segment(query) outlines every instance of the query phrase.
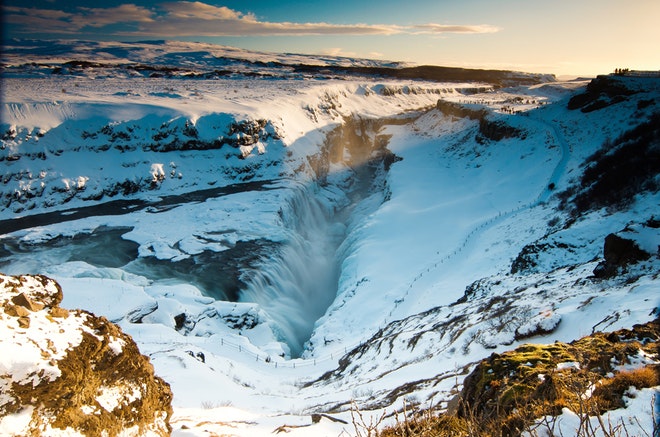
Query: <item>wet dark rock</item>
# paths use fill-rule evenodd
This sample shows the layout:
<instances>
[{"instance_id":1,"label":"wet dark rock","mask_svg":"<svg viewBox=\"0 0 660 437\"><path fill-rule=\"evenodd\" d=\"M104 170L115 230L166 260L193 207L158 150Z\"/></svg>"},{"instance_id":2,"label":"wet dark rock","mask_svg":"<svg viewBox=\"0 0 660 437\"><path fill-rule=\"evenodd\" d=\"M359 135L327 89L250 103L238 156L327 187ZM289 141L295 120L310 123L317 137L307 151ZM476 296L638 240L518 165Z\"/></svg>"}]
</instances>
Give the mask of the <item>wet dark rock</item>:
<instances>
[{"instance_id":1,"label":"wet dark rock","mask_svg":"<svg viewBox=\"0 0 660 437\"><path fill-rule=\"evenodd\" d=\"M185 325L187 318L186 314L185 313L181 313L175 316L174 317L175 328L177 331L182 330Z\"/></svg>"}]
</instances>

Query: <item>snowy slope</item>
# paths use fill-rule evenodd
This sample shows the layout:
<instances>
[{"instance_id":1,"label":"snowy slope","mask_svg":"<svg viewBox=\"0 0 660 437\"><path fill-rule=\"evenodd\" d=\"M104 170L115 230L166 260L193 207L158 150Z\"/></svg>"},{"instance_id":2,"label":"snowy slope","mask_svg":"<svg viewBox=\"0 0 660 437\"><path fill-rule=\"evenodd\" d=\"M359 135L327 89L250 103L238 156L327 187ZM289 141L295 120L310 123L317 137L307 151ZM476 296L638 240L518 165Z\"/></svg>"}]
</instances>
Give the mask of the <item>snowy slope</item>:
<instances>
[{"instance_id":1,"label":"snowy slope","mask_svg":"<svg viewBox=\"0 0 660 437\"><path fill-rule=\"evenodd\" d=\"M584 89L588 81L494 89L490 84L388 80L373 78L341 80L151 77L123 75L106 66L62 75L8 68L3 79L3 208L0 215L4 247L0 267L7 274L42 273L57 279L64 291L64 307L86 309L115 321L130 334L174 392L174 435L205 435L206 431L263 436L286 424L293 435L335 435L351 431L351 400L377 416L410 403L446 405L473 364L493 351L503 351L525 342L569 341L592 331L616 329L651 320L658 304L658 229L646 224L657 214L658 193L644 192L625 208L589 211L575 220L555 196L577 183L585 160L603 145L658 112L658 84L652 80L632 82L639 92L594 112L567 109L568 98ZM652 256L613 278L595 281L593 271L602 259L605 237L629 227ZM76 47L76 54L104 63L133 62L176 65L177 43L132 47ZM488 114L487 120L511 127L515 134L495 141L476 118L448 114L435 107L438 99ZM534 266L512 273L512 266L525 247L538 247ZM312 426L310 414L326 412L349 423L322 420ZM202 47L196 68L208 68L208 53L221 48ZM69 45L65 55L51 54L52 64L72 59ZM299 59L283 55L271 61L292 65Z\"/></svg>"}]
</instances>

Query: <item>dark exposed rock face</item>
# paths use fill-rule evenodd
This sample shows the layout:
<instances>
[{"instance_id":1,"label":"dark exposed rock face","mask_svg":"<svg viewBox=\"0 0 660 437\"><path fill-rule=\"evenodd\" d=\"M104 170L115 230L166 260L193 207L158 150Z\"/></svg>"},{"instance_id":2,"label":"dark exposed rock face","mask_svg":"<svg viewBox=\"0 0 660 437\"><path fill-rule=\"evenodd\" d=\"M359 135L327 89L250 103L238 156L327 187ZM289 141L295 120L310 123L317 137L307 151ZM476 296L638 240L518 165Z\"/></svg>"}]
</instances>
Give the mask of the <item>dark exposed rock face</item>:
<instances>
[{"instance_id":1,"label":"dark exposed rock face","mask_svg":"<svg viewBox=\"0 0 660 437\"><path fill-rule=\"evenodd\" d=\"M487 112L484 108L478 109L474 109L455 103L440 99L435 107L445 115L460 118L467 118L479 121L479 130L476 138L479 143L483 143L489 141L499 141L503 139L515 137L525 139L525 132L519 129L509 125L500 120L496 121L487 119Z\"/></svg>"},{"instance_id":2,"label":"dark exposed rock face","mask_svg":"<svg viewBox=\"0 0 660 437\"><path fill-rule=\"evenodd\" d=\"M607 278L615 276L629 264L648 259L650 254L640 249L634 241L623 238L615 234L610 234L605 238L604 249L604 261L598 264L594 271L594 275L599 278Z\"/></svg>"},{"instance_id":3,"label":"dark exposed rock face","mask_svg":"<svg viewBox=\"0 0 660 437\"><path fill-rule=\"evenodd\" d=\"M657 176L660 172L660 113L656 113L632 129L625 132L613 141L606 140L600 148L584 162L584 171L580 178L579 184L560 194L562 201L562 207L572 209L572 214L576 216L588 211L604 207L617 210L623 209L633 201L636 195L646 192L657 192L660 188Z\"/></svg>"},{"instance_id":4,"label":"dark exposed rock face","mask_svg":"<svg viewBox=\"0 0 660 437\"><path fill-rule=\"evenodd\" d=\"M624 81L617 77L613 76L599 76L592 80L587 87L586 92L576 95L569 100L568 105L568 109L572 110L580 108L581 111L586 113L598 110L617 103L627 100L628 97L636 92L627 87Z\"/></svg>"},{"instance_id":5,"label":"dark exposed rock face","mask_svg":"<svg viewBox=\"0 0 660 437\"><path fill-rule=\"evenodd\" d=\"M134 341L106 319L81 310L69 311L60 307L62 292L57 282L42 276L25 276L15 277L0 275L0 330L2 334L0 366L4 371L0 378L0 429L10 427L10 434L32 436L53 434L62 430L88 435L129 436L156 435L169 436L172 393L168 384L154 375L153 367L146 356L141 355Z\"/></svg>"},{"instance_id":6,"label":"dark exposed rock face","mask_svg":"<svg viewBox=\"0 0 660 437\"><path fill-rule=\"evenodd\" d=\"M445 115L452 116L460 118L469 118L475 120L480 120L484 119L487 113L485 109L472 109L462 105L440 99L437 103L436 108L441 111Z\"/></svg>"},{"instance_id":7,"label":"dark exposed rock face","mask_svg":"<svg viewBox=\"0 0 660 437\"><path fill-rule=\"evenodd\" d=\"M503 139L516 137L525 139L525 133L521 130L505 123L501 121L492 121L484 118L480 120L479 127L479 133L476 138L478 142L483 143L487 140L495 141L499 141Z\"/></svg>"}]
</instances>

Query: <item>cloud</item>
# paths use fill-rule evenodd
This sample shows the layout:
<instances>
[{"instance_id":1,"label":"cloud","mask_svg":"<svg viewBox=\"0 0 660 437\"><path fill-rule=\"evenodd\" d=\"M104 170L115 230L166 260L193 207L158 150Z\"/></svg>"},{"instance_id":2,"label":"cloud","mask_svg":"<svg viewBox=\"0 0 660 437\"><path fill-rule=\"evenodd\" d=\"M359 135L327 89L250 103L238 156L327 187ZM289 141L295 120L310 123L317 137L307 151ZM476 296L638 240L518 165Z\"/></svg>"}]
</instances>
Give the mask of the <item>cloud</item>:
<instances>
[{"instance_id":1,"label":"cloud","mask_svg":"<svg viewBox=\"0 0 660 437\"><path fill-rule=\"evenodd\" d=\"M274 22L260 21L252 14L246 14L221 6L214 6L199 2L180 1L161 4L158 16L150 23L142 25L132 34L145 36L166 35L191 36L261 36L284 35L349 35L392 34L401 32L400 26L359 24L341 25L320 22L314 23Z\"/></svg>"},{"instance_id":2,"label":"cloud","mask_svg":"<svg viewBox=\"0 0 660 437\"><path fill-rule=\"evenodd\" d=\"M329 48L323 49L319 52L321 55L337 57L354 57L358 55L354 52L348 51L349 52L346 51L342 48L335 47L333 48Z\"/></svg>"},{"instance_id":3,"label":"cloud","mask_svg":"<svg viewBox=\"0 0 660 437\"><path fill-rule=\"evenodd\" d=\"M429 23L427 24L417 25L411 26L412 33L426 33L430 34L453 33L473 34L492 33L498 32L500 29L494 26L486 25L450 25Z\"/></svg>"},{"instance_id":4,"label":"cloud","mask_svg":"<svg viewBox=\"0 0 660 437\"><path fill-rule=\"evenodd\" d=\"M75 33L76 29L72 29L71 22L72 14L61 11L45 9L18 7L7 6L3 8L4 19L5 23L9 23L24 26L25 32L31 32L35 29L47 29L52 32L59 33Z\"/></svg>"},{"instance_id":5,"label":"cloud","mask_svg":"<svg viewBox=\"0 0 660 437\"><path fill-rule=\"evenodd\" d=\"M218 7L195 1L195 2L180 1L178 2L165 3L161 5L163 9L167 11L170 19L197 20L230 20L253 19L252 15L235 11L224 6Z\"/></svg>"},{"instance_id":6,"label":"cloud","mask_svg":"<svg viewBox=\"0 0 660 437\"><path fill-rule=\"evenodd\" d=\"M58 20L63 19L69 18L72 14L61 11L50 9L27 8L23 7L7 6L2 8L5 14L10 14L27 15L42 18L46 18Z\"/></svg>"},{"instance_id":7,"label":"cloud","mask_svg":"<svg viewBox=\"0 0 660 437\"><path fill-rule=\"evenodd\" d=\"M75 34L86 28L101 28L112 25L124 25L136 23L147 23L153 20L153 12L143 7L132 4L124 4L117 7L109 8L97 8L79 7L76 12L66 12L54 9L43 9L23 7L6 7L2 9L5 14L5 24L25 26L16 30L17 33Z\"/></svg>"},{"instance_id":8,"label":"cloud","mask_svg":"<svg viewBox=\"0 0 660 437\"><path fill-rule=\"evenodd\" d=\"M110 8L99 8L79 7L75 12L69 13L55 10L18 7L6 7L5 23L22 26L14 31L20 33L35 33L35 28L41 33L55 33L74 34L78 32L99 32L103 30L105 36L181 37L256 36L291 35L372 35L462 33L488 33L497 31L497 28L486 25L444 25L431 23L411 26L406 26L379 24L336 24L321 22L304 23L259 21L253 14L240 12L224 6L216 6L197 1L163 2L153 8L147 8L130 3Z\"/></svg>"},{"instance_id":9,"label":"cloud","mask_svg":"<svg viewBox=\"0 0 660 437\"><path fill-rule=\"evenodd\" d=\"M149 23L153 21L153 12L143 7L132 4L124 4L117 7L111 8L93 8L79 7L80 13L75 15L71 18L71 22L79 28L83 28L87 26L99 28L128 21L132 23Z\"/></svg>"}]
</instances>

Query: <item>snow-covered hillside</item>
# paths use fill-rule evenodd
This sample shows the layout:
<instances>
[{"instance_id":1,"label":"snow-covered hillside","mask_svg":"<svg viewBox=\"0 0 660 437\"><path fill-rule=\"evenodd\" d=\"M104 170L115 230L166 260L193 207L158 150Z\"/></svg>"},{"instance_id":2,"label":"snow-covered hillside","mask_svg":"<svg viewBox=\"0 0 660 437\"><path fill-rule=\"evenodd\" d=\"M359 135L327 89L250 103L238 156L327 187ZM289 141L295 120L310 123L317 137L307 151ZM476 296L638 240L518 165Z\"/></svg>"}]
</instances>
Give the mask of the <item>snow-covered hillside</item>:
<instances>
[{"instance_id":1,"label":"snow-covered hillside","mask_svg":"<svg viewBox=\"0 0 660 437\"><path fill-rule=\"evenodd\" d=\"M44 274L58 281L64 292L63 307L85 309L115 322L130 334L174 393L173 435L266 435L284 424L293 436L352 434L351 403L377 417L411 404L445 406L460 387L467 372L482 358L527 342L569 341L596 330L619 330L657 317L660 231L658 224L658 79L611 77L585 91L589 81L557 82L544 77L525 78L502 88L498 82L441 82L377 76L362 69L359 76L315 69L313 74L297 72L291 65L393 67L364 61L231 52L227 49L183 43L85 46L81 43L18 43L3 58L0 239L0 270L7 274ZM590 180L582 176L609 161L643 167L629 156L647 155L644 172L608 164ZM613 233L646 255L624 256L616 244L604 245ZM620 197L596 196L607 177L618 181ZM327 418L311 425L310 415L324 412L347 423ZM231 56L232 73L207 75L228 65Z\"/></svg>"}]
</instances>

